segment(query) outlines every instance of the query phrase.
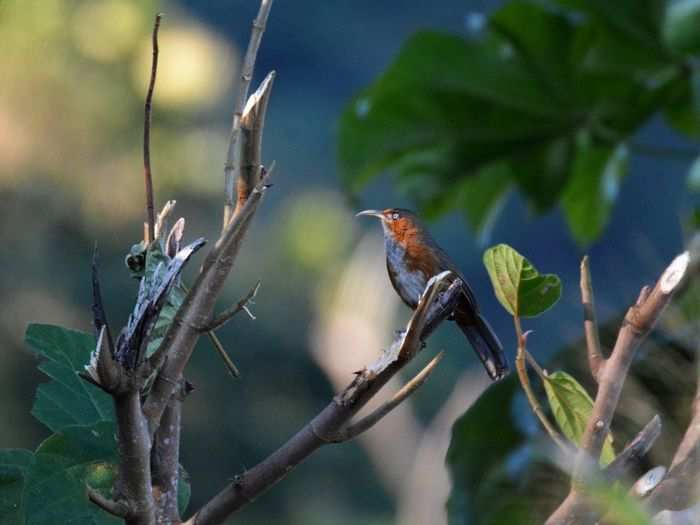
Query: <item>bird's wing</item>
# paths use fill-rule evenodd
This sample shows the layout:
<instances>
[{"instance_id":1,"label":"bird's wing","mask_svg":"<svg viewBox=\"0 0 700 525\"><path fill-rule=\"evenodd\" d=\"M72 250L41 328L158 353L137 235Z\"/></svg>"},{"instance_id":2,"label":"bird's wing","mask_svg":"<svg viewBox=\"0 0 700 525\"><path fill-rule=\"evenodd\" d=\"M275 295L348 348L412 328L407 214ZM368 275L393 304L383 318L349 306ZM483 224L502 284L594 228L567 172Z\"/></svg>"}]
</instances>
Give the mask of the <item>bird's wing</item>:
<instances>
[{"instance_id":1,"label":"bird's wing","mask_svg":"<svg viewBox=\"0 0 700 525\"><path fill-rule=\"evenodd\" d=\"M475 313L479 311L478 304L474 292L460 270L451 261L451 260L441 248L435 244L435 247L446 270L448 270L455 274L462 282L462 290L468 304Z\"/></svg>"}]
</instances>

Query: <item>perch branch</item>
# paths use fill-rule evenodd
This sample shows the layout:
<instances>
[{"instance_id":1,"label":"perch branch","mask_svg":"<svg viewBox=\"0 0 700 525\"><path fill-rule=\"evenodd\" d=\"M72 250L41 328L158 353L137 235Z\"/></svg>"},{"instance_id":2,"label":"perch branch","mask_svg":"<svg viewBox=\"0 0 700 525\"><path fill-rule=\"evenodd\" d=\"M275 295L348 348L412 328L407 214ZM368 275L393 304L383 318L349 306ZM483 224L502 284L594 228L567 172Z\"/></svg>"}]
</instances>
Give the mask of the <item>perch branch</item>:
<instances>
[{"instance_id":1,"label":"perch branch","mask_svg":"<svg viewBox=\"0 0 700 525\"><path fill-rule=\"evenodd\" d=\"M158 33L162 15L157 13L155 20L152 36L152 63L150 79L145 103L144 116L144 130L143 153L147 224L147 232L148 236L145 240L147 245L155 239L155 224L154 197L150 157L150 135L151 117L152 99L155 86L159 52L158 43Z\"/></svg>"},{"instance_id":2,"label":"perch branch","mask_svg":"<svg viewBox=\"0 0 700 525\"><path fill-rule=\"evenodd\" d=\"M255 320L255 316L250 311L248 306L256 297L262 281L258 281L254 287L250 289L248 293L232 307L226 310L219 315L206 326L206 331L212 331L217 329L222 326L241 311L245 311L251 319Z\"/></svg>"},{"instance_id":3,"label":"perch branch","mask_svg":"<svg viewBox=\"0 0 700 525\"><path fill-rule=\"evenodd\" d=\"M568 452L571 448L566 441L550 422L533 391L527 374L526 361L526 356L528 353L526 346L528 333L523 333L519 317L514 315L514 322L518 346L517 350L515 363L518 376L529 403L533 411L538 418L545 429L552 439L564 452ZM530 360L534 361L534 357L530 356ZM541 371L541 367L537 366L538 371Z\"/></svg>"},{"instance_id":4,"label":"perch branch","mask_svg":"<svg viewBox=\"0 0 700 525\"><path fill-rule=\"evenodd\" d=\"M653 327L686 274L689 261L688 251L677 257L665 270L653 289L643 287L637 301L627 312L612 352L599 378L599 386L592 411L581 441L581 448L576 459L571 490L568 496L547 520L546 525L561 525L566 524L593 525L600 516L598 511L587 501L584 474L588 463L599 459L604 441L608 433L630 365L639 345Z\"/></svg>"},{"instance_id":5,"label":"perch branch","mask_svg":"<svg viewBox=\"0 0 700 525\"><path fill-rule=\"evenodd\" d=\"M354 423L349 425L342 429L333 437L333 441L338 442L347 441L356 437L374 426L378 422L423 385L442 358L444 353L440 351L427 365L388 400L366 416Z\"/></svg>"},{"instance_id":6,"label":"perch branch","mask_svg":"<svg viewBox=\"0 0 700 525\"><path fill-rule=\"evenodd\" d=\"M225 229L232 217L234 208L233 191L234 187L235 171L240 169L240 165L236 165L235 160L240 129L240 123L254 71L254 66L273 0L262 0L258 13L252 24L250 40L246 52L241 72L240 82L235 104L231 129L229 139L226 161L224 169L225 187L225 202L223 228Z\"/></svg>"},{"instance_id":7,"label":"perch branch","mask_svg":"<svg viewBox=\"0 0 700 525\"><path fill-rule=\"evenodd\" d=\"M406 328L380 358L360 372L345 390L339 394L317 415L293 437L260 463L239 476L199 510L186 523L190 525L209 525L220 524L228 517L286 476L296 466L323 445L331 443L340 430L346 427L357 412L367 404L381 388L424 347L423 341L438 324L449 316L460 290L461 280L455 279L443 293L437 293L449 282L450 272L445 272L428 286Z\"/></svg>"},{"instance_id":8,"label":"perch branch","mask_svg":"<svg viewBox=\"0 0 700 525\"><path fill-rule=\"evenodd\" d=\"M601 350L598 326L596 317L594 297L588 256L584 256L580 266L580 286L584 317L584 329L589 367L593 378L598 381L606 362Z\"/></svg>"}]
</instances>

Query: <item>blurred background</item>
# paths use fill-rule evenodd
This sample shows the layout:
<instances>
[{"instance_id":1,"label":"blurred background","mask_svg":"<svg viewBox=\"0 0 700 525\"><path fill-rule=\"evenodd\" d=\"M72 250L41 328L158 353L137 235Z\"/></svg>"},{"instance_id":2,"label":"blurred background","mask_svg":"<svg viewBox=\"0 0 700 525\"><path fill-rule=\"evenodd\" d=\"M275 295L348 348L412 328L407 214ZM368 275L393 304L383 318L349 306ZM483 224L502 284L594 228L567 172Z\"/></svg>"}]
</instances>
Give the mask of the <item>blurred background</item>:
<instances>
[{"instance_id":1,"label":"blurred background","mask_svg":"<svg viewBox=\"0 0 700 525\"><path fill-rule=\"evenodd\" d=\"M255 1L5 0L0 3L0 180L1 296L5 306L0 312L0 447L34 448L48 433L30 414L36 384L44 380L22 338L28 322L45 322L90 331L90 258L95 241L99 245L103 291L112 324L121 325L129 314L138 286L124 266L124 255L143 236L142 151L143 98L150 68L150 31L155 12L164 12L158 80L155 92L151 149L157 204L177 199L176 216L187 217L186 237L216 238L221 219L224 161L237 75L257 5ZM196 388L185 405L182 462L192 478L192 510L235 475L259 461L296 431L390 341L409 315L388 285L378 224L353 218L362 208L413 207L419 199L384 175L354 188L340 172L337 151L350 155L340 142L339 119L354 98L395 60L403 44L418 30L433 29L468 38L502 2L445 0L428 6L423 1L385 2L278 2L274 5L259 55L254 86L271 68L277 71L264 137L264 157L277 163L274 185L255 220L228 285L225 302L235 302L259 279L263 284L253 309L257 320L239 316L218 333L243 376L232 380L206 341L201 342L186 374ZM552 312L530 322L532 351L542 360L582 337L577 267L584 252L590 254L599 316L604 321L615 318L684 246L697 199L687 180L698 145L653 115L633 132L628 172L612 190L614 203L600 235L581 243L558 207L534 207L520 191L503 192L487 228L474 228L455 207L424 208L435 236L463 270L512 359L514 348L511 321L495 300L481 258L484 247L501 241L513 245L544 271L558 273L564 284L564 297ZM445 360L418 394L358 442L321 450L241 515L241 524L445 524L443 509L450 489L444 462L452 423L487 386L482 370L456 329L445 325L430 341L428 353L446 349Z\"/></svg>"}]
</instances>

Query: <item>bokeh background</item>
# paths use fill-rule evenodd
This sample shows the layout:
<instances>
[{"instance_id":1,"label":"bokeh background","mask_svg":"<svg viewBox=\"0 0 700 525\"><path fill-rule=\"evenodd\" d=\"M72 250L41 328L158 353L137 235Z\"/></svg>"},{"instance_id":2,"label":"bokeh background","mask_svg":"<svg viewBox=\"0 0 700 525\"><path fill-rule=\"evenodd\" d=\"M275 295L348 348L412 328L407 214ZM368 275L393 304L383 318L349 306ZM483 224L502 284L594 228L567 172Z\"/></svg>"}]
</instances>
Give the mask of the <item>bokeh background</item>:
<instances>
[{"instance_id":1,"label":"bokeh background","mask_svg":"<svg viewBox=\"0 0 700 525\"><path fill-rule=\"evenodd\" d=\"M160 67L154 102L152 150L156 200L177 199L176 215L187 217L187 236L216 237L221 218L224 159L237 73L258 3L252 0L156 1L5 0L0 3L0 298L0 447L34 448L48 433L30 415L36 385L43 380L22 338L28 322L51 323L90 330L90 260L95 241L99 245L103 290L113 325L127 319L137 288L123 264L124 255L142 236L143 208L141 166L143 100L150 64L150 31L154 13L163 12ZM352 198L341 183L336 158L339 116L351 98L389 66L404 41L417 30L431 28L465 35L480 14L499 5L496 1L386 2L278 2L274 4L258 60L255 84L270 68L278 71L265 128L264 157L277 162L274 185L256 219L227 287L225 301L234 301L259 279L263 284L253 309L257 320L239 316L219 333L243 376L232 380L206 341L201 342L187 372L196 389L186 403L182 461L193 479L192 509L239 472L259 461L312 417L351 376L386 345L408 315L386 280L378 225L352 216L360 208L412 205L382 176ZM359 442L323 449L241 515L241 524L441 524L450 483L443 465L451 423L487 385L472 354L457 331L445 325L431 340L429 350L445 349L447 357L420 393ZM589 248L600 316L604 321L620 313L684 245L686 221L696 201L685 179L696 149L655 118L634 137L639 144L654 145L633 155L605 233ZM543 358L581 337L577 273L582 250L572 238L558 210L536 216L518 195L512 194L487 236L476 236L459 213L450 214L430 224L435 236L462 268L512 358L514 345L510 321L494 299L480 256L486 244L510 243L544 269L562 276L564 299L544 318L530 321L532 351Z\"/></svg>"}]
</instances>

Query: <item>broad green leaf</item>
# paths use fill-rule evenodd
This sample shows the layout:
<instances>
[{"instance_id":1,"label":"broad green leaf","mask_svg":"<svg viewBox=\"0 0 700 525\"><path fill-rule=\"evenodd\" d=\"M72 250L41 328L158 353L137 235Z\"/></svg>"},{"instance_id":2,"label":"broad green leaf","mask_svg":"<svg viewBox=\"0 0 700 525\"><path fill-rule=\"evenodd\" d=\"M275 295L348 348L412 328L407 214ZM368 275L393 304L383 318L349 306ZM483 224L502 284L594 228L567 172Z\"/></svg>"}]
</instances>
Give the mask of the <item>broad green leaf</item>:
<instances>
[{"instance_id":1,"label":"broad green leaf","mask_svg":"<svg viewBox=\"0 0 700 525\"><path fill-rule=\"evenodd\" d=\"M19 449L0 449L0 516L3 525L25 525L25 514L23 498L24 485L28 470L34 461L34 457L31 451Z\"/></svg>"},{"instance_id":2,"label":"broad green leaf","mask_svg":"<svg viewBox=\"0 0 700 525\"><path fill-rule=\"evenodd\" d=\"M496 296L506 310L514 316L525 317L535 317L547 310L557 302L561 294L561 282L555 274L539 274L531 263L509 245L500 244L485 251L483 259L491 280Z\"/></svg>"},{"instance_id":3,"label":"broad green leaf","mask_svg":"<svg viewBox=\"0 0 700 525\"><path fill-rule=\"evenodd\" d=\"M88 479L93 487L101 491L107 496L111 496L111 488L116 475L116 452L115 429L113 424L104 422L89 426L69 426L59 433L52 435L39 446L35 454L35 461L28 474L24 495L27 522L36 525L63 523L115 525L121 522L88 501L85 488Z\"/></svg>"},{"instance_id":4,"label":"broad green leaf","mask_svg":"<svg viewBox=\"0 0 700 525\"><path fill-rule=\"evenodd\" d=\"M667 3L662 29L663 39L668 48L674 52L681 54L696 53L700 50L700 31L697 30L700 25L700 0L675 0Z\"/></svg>"},{"instance_id":5,"label":"broad green leaf","mask_svg":"<svg viewBox=\"0 0 700 525\"><path fill-rule=\"evenodd\" d=\"M568 225L576 240L582 246L587 245L599 237L607 224L611 210L617 196L622 178L626 175L628 167L628 150L623 144L615 147L585 143L578 146L570 180L562 198L562 206Z\"/></svg>"},{"instance_id":6,"label":"broad green leaf","mask_svg":"<svg viewBox=\"0 0 700 525\"><path fill-rule=\"evenodd\" d=\"M593 401L584 388L570 375L562 371L556 371L548 376L544 382L546 392L550 407L559 427L566 437L576 445L580 445L581 440L593 408ZM615 457L612 434L609 433L604 443L599 463L604 466L610 463Z\"/></svg>"},{"instance_id":7,"label":"broad green leaf","mask_svg":"<svg viewBox=\"0 0 700 525\"><path fill-rule=\"evenodd\" d=\"M507 152L515 152L557 133L566 117L553 103L550 95L539 88L528 65L513 49L510 43L500 35L492 34L476 39L467 39L425 31L414 36L405 45L396 61L376 83L353 101L342 116L340 130L340 159L345 180L351 188L357 189L370 178L390 166L407 168L408 159L420 159L425 172L445 178L452 178L468 169L502 157ZM410 171L416 172L415 164L411 161Z\"/></svg>"},{"instance_id":8,"label":"broad green leaf","mask_svg":"<svg viewBox=\"0 0 700 525\"><path fill-rule=\"evenodd\" d=\"M41 384L38 388L31 414L53 431L57 432L71 425L90 425L102 422L114 421L114 412L112 400L109 396L77 375L88 362L96 342L92 335L51 325L31 324L27 329L25 340L38 354L47 359L39 365L39 369L51 378L52 382Z\"/></svg>"}]
</instances>

